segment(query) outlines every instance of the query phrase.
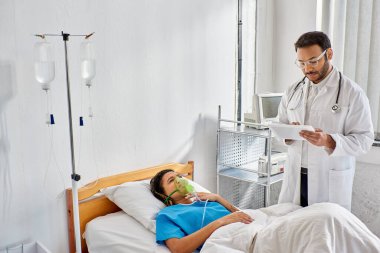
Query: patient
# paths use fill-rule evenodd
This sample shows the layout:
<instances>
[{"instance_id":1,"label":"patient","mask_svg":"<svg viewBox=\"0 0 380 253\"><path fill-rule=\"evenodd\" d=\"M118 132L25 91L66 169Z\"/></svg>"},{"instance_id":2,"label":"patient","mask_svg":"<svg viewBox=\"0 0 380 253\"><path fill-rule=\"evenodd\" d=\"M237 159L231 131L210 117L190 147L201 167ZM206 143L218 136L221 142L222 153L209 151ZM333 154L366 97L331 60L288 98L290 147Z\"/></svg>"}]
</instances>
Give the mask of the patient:
<instances>
[{"instance_id":1,"label":"patient","mask_svg":"<svg viewBox=\"0 0 380 253\"><path fill-rule=\"evenodd\" d=\"M169 248L171 252L191 252L201 248L206 239L218 228L232 223L241 222L247 224L251 223L253 220L249 215L241 211L219 195L212 193L197 193L198 200L195 202L193 196L189 195L185 196L176 191L176 187L174 182L178 174L172 170L163 170L158 173L151 179L150 184L151 191L155 197L164 202L167 206L158 213L156 220L156 241L160 244L165 244Z\"/></svg>"}]
</instances>

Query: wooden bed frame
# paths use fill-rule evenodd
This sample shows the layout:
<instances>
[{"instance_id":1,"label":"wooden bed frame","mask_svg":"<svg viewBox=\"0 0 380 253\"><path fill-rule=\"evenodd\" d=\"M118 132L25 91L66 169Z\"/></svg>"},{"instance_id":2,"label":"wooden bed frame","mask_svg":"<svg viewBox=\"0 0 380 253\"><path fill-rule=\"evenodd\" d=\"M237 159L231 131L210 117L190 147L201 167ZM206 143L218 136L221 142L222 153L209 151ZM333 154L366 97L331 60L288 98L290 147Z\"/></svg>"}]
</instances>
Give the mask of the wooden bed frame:
<instances>
[{"instance_id":1,"label":"wooden bed frame","mask_svg":"<svg viewBox=\"0 0 380 253\"><path fill-rule=\"evenodd\" d=\"M157 166L128 172L102 178L88 184L78 189L79 213L81 240L82 253L88 253L86 242L82 237L86 224L94 218L122 210L104 196L94 196L100 189L128 182L142 180L151 178L158 172L164 169L171 169L182 174L186 175L186 177L192 180L193 179L194 165L194 161L190 161L186 164L172 163ZM75 245L74 228L73 215L72 192L72 188L66 190L66 197L68 220L69 246L69 253L75 253Z\"/></svg>"}]
</instances>

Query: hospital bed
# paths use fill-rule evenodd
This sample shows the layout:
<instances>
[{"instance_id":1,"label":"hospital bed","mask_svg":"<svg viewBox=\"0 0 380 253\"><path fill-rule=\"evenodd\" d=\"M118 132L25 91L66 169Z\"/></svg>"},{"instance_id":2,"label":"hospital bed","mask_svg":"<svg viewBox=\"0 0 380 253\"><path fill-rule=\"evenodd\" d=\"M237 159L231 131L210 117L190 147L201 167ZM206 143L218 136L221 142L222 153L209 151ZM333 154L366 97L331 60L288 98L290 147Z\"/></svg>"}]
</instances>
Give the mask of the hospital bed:
<instances>
[{"instance_id":1,"label":"hospital bed","mask_svg":"<svg viewBox=\"0 0 380 253\"><path fill-rule=\"evenodd\" d=\"M380 240L368 230L366 226L353 215L338 205L326 203L316 204L306 208L301 208L290 203L286 203L255 210L244 210L256 219L250 225L235 223L220 228L214 232L204 245L201 252L207 253L222 252L234 252L238 253L249 252L257 253L266 252L307 252L380 252ZM81 234L86 238L82 240L82 252L87 253L89 248L91 253L110 252L116 253L127 252L149 252L166 253L170 251L164 246L160 246L155 243L155 224L149 220L141 220L139 216L150 208L148 203L139 206L138 199L149 199L149 203L154 202L154 198L140 196L135 187L149 187L148 179L154 176L158 171L169 168L174 170L184 175L189 179L193 179L194 165L192 161L185 164L172 163L125 173L100 179L83 187L78 190L80 225ZM75 253L75 247L73 231L71 189L66 191L68 211L70 253ZM204 191L202 187L195 184L196 191ZM121 206L122 210L109 199ZM103 194L99 195L100 190Z\"/></svg>"},{"instance_id":2,"label":"hospital bed","mask_svg":"<svg viewBox=\"0 0 380 253\"><path fill-rule=\"evenodd\" d=\"M119 207L103 195L98 196L101 189L129 182L143 180L151 178L158 172L164 169L170 168L192 180L193 179L194 163L190 160L187 164L173 163L146 168L107 177L101 178L78 189L79 213L80 227L81 235L85 232L86 224L95 218L104 216L108 219L113 220L124 214ZM69 252L74 253L75 249L74 228L73 217L72 194L71 189L66 189L66 195L68 222L69 246ZM133 218L124 215L123 222L127 225L138 229L138 230L145 235L141 237L141 241L145 241L145 238L151 238L153 233L147 230L147 231L142 232L143 228L139 223L134 222ZM86 240L83 237L81 243L83 253L87 253L88 252ZM136 235L131 235L131 238L127 232L124 236L123 240L128 239L134 240ZM98 226L104 226L109 221L101 222L97 221L101 224ZM109 216L104 215L115 213L118 212L120 213ZM123 252L134 252L127 250ZM151 242L155 245L155 240Z\"/></svg>"}]
</instances>

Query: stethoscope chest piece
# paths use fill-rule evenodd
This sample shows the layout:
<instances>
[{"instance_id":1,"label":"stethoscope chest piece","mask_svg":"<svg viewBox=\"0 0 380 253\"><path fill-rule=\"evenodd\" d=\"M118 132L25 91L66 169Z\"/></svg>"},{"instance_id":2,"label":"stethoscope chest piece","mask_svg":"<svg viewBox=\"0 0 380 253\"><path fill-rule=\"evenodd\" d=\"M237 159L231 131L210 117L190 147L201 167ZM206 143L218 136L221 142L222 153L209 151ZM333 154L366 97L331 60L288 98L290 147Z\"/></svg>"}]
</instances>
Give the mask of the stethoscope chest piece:
<instances>
[{"instance_id":1,"label":"stethoscope chest piece","mask_svg":"<svg viewBox=\"0 0 380 253\"><path fill-rule=\"evenodd\" d=\"M334 104L332 107L332 113L336 113L340 112L341 109L339 105L338 104Z\"/></svg>"}]
</instances>

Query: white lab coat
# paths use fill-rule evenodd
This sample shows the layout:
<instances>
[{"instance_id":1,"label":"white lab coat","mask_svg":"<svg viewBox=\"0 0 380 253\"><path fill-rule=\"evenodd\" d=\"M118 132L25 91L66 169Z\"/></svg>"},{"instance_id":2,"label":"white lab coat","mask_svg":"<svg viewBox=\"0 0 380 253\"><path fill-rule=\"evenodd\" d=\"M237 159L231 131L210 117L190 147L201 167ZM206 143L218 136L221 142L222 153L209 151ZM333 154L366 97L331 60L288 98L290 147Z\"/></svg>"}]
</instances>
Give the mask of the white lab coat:
<instances>
[{"instance_id":1,"label":"white lab coat","mask_svg":"<svg viewBox=\"0 0 380 253\"><path fill-rule=\"evenodd\" d=\"M315 146L305 141L295 141L288 146L288 159L285 170L283 183L278 203L289 202L300 204L300 174L302 145L308 145L308 205L319 202L331 202L339 204L349 210L351 209L352 188L355 169L355 157L368 151L373 143L374 137L371 115L368 99L361 87L342 74L341 90L338 103L341 108L340 112L333 114L331 108L335 103L338 90L339 72L334 67L330 80L320 90L311 106L309 122L315 128L319 128L332 136L336 143L336 148L332 153L322 147ZM304 124L307 95L300 99L301 89L305 95L311 82L306 79L305 85L301 85L291 100L289 99L293 92L296 84L292 85L285 93L279 107L279 120L283 123L299 122ZM295 110L295 104L301 102Z\"/></svg>"}]
</instances>

